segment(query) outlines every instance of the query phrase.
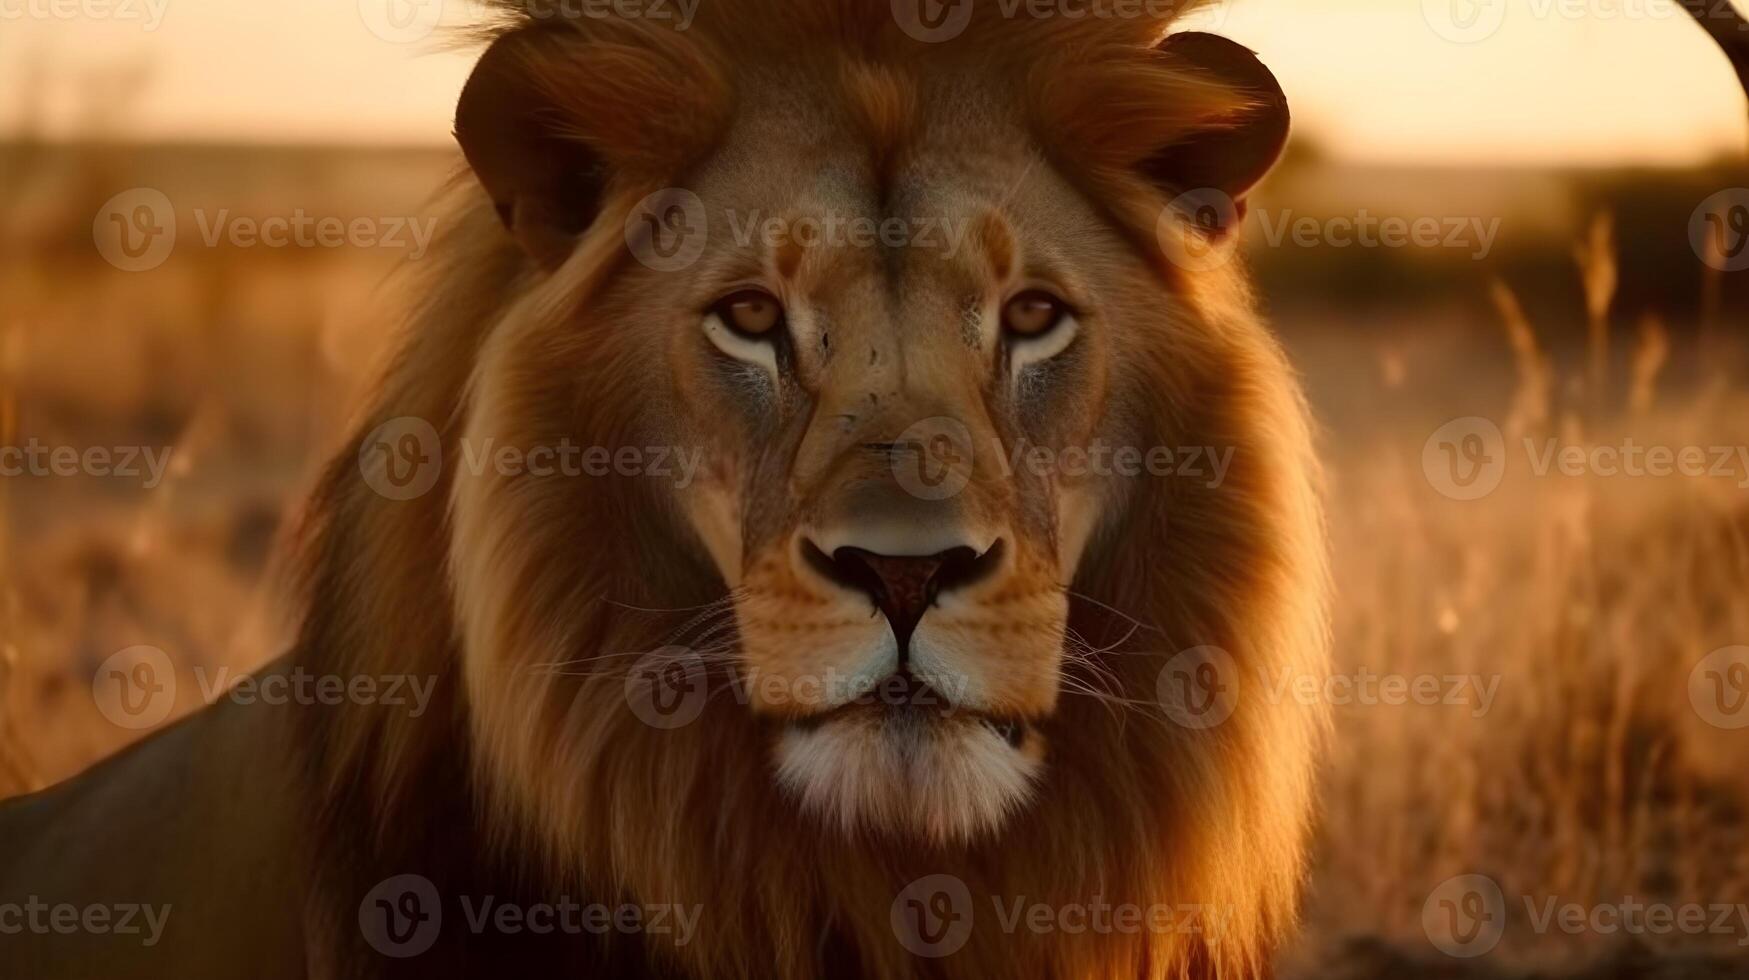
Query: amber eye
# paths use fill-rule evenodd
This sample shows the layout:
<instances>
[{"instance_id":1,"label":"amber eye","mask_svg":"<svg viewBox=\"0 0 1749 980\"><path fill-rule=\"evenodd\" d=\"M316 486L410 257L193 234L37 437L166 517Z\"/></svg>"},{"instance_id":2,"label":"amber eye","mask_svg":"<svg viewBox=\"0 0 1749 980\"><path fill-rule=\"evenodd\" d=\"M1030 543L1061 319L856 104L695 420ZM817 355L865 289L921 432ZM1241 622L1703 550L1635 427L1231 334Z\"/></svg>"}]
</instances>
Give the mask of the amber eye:
<instances>
[{"instance_id":1,"label":"amber eye","mask_svg":"<svg viewBox=\"0 0 1749 980\"><path fill-rule=\"evenodd\" d=\"M769 293L755 289L747 289L729 295L720 300L712 307L712 311L733 331L749 337L765 337L783 322L783 309L778 300Z\"/></svg>"},{"instance_id":2,"label":"amber eye","mask_svg":"<svg viewBox=\"0 0 1749 980\"><path fill-rule=\"evenodd\" d=\"M1059 324L1068 312L1063 301L1041 290L1029 290L1009 299L1002 309L1002 320L1004 328L1014 335L1027 338L1040 336L1048 332Z\"/></svg>"}]
</instances>

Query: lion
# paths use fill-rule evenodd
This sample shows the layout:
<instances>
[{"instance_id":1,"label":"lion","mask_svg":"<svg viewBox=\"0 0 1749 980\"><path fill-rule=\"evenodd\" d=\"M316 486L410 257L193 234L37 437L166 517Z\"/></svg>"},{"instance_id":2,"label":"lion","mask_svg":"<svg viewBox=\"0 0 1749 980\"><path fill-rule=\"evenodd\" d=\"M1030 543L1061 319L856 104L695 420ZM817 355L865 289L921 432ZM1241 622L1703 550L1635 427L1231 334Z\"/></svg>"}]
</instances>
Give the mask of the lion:
<instances>
[{"instance_id":1,"label":"lion","mask_svg":"<svg viewBox=\"0 0 1749 980\"><path fill-rule=\"evenodd\" d=\"M1183 7L1138 7L1134 16L1070 17L1053 8L847 0L721 0L680 31L650 4L608 16L548 16L508 1L458 102L455 132L467 166L424 300L367 411L315 490L301 534L304 616L296 645L264 677L431 678L435 693L422 713L374 699L215 705L63 785L5 807L0 902L161 904L169 909L154 943L100 929L14 929L0 955L32 976L270 976L961 977L1262 977L1296 922L1324 720L1318 706L1262 696L1327 657L1325 556L1311 425L1299 386L1230 253L1249 192L1283 151L1289 113L1275 77L1242 45L1173 26Z\"/></svg>"}]
</instances>

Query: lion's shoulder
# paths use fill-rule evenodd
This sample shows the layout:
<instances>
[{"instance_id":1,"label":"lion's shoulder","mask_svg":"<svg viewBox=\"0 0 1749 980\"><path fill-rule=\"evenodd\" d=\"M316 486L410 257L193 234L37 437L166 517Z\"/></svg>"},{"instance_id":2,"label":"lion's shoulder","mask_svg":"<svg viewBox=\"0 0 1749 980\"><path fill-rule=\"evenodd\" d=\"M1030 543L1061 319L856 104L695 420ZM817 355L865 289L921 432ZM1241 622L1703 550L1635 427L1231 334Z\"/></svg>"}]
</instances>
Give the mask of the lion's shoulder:
<instances>
[{"instance_id":1,"label":"lion's shoulder","mask_svg":"<svg viewBox=\"0 0 1749 980\"><path fill-rule=\"evenodd\" d=\"M302 976L301 890L296 828L301 810L287 710L280 707L221 700L70 779L37 793L0 802L0 903L21 909L20 930L0 945L0 975L33 977L228 976L244 961L255 976ZM263 673L285 669L277 662Z\"/></svg>"}]
</instances>

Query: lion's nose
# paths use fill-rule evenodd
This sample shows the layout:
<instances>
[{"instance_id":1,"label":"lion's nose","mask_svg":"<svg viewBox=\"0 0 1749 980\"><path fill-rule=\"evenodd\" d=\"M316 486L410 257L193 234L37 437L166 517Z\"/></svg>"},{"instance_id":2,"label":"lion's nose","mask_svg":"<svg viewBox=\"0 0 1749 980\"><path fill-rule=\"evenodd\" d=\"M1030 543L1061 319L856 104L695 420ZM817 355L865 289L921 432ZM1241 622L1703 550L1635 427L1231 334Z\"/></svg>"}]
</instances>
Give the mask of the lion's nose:
<instances>
[{"instance_id":1,"label":"lion's nose","mask_svg":"<svg viewBox=\"0 0 1749 980\"><path fill-rule=\"evenodd\" d=\"M902 661L908 652L909 639L925 612L943 593L962 588L988 575L999 564L1003 542L999 539L981 554L969 546L954 547L934 554L917 556L885 555L854 546L837 547L829 556L810 541L805 547L810 562L828 578L866 593L892 625Z\"/></svg>"}]
</instances>

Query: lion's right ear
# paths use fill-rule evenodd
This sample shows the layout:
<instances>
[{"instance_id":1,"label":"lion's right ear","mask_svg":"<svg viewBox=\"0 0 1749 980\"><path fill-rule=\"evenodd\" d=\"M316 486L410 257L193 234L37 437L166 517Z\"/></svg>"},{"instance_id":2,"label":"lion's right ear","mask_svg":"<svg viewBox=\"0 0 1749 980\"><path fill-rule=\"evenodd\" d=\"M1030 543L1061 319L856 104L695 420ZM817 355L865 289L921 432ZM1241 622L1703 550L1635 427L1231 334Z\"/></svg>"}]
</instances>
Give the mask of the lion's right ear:
<instances>
[{"instance_id":1,"label":"lion's right ear","mask_svg":"<svg viewBox=\"0 0 1749 980\"><path fill-rule=\"evenodd\" d=\"M567 127L562 112L549 99L539 74L543 61L563 57L556 34L536 28L513 31L497 39L481 57L460 96L455 119L455 135L470 166L493 201L500 219L526 252L543 267L550 270L563 263L598 212L607 174L602 158L576 136L576 126Z\"/></svg>"},{"instance_id":2,"label":"lion's right ear","mask_svg":"<svg viewBox=\"0 0 1749 980\"><path fill-rule=\"evenodd\" d=\"M1237 112L1217 118L1154 152L1139 167L1150 181L1167 192L1216 191L1232 204L1233 218L1242 217L1244 197L1278 161L1289 137L1290 117L1287 101L1275 76L1247 47L1217 35L1197 31L1166 35L1155 50L1182 66L1191 76L1220 83L1243 98L1246 106Z\"/></svg>"}]
</instances>

